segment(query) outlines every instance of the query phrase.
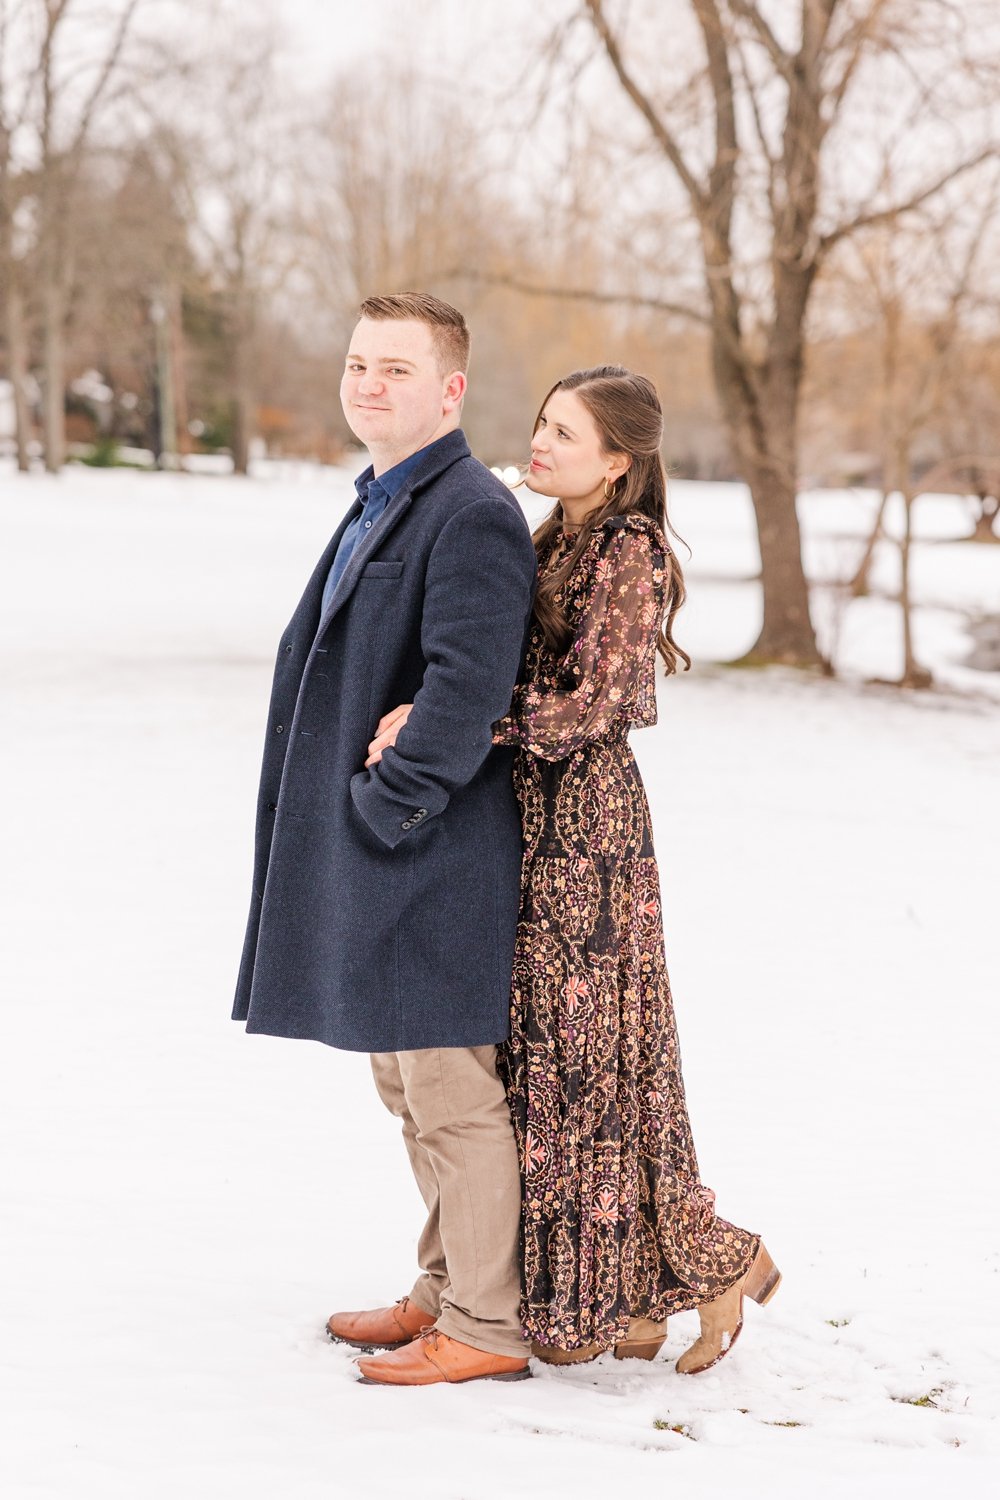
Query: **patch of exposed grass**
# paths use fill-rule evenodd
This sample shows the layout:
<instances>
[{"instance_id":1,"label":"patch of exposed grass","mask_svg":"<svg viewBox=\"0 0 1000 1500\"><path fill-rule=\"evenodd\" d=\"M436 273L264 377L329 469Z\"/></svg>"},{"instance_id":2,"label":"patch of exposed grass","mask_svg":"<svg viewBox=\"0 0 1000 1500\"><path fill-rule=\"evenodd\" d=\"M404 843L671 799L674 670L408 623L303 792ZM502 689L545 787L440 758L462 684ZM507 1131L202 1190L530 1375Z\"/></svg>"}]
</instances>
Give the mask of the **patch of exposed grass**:
<instances>
[{"instance_id":1,"label":"patch of exposed grass","mask_svg":"<svg viewBox=\"0 0 1000 1500\"><path fill-rule=\"evenodd\" d=\"M840 1319L829 1319L825 1320L828 1326L839 1328L846 1326L850 1323L850 1318L842 1318Z\"/></svg>"},{"instance_id":2,"label":"patch of exposed grass","mask_svg":"<svg viewBox=\"0 0 1000 1500\"><path fill-rule=\"evenodd\" d=\"M659 1431L669 1431L693 1441L697 1440L694 1436L688 1425L683 1423L671 1423L665 1420L660 1419L656 1419L653 1424L654 1428Z\"/></svg>"},{"instance_id":3,"label":"patch of exposed grass","mask_svg":"<svg viewBox=\"0 0 1000 1500\"><path fill-rule=\"evenodd\" d=\"M933 1388L932 1390L918 1397L892 1396L890 1399L899 1404L908 1404L916 1407L938 1409L937 1400L943 1393L943 1388Z\"/></svg>"}]
</instances>

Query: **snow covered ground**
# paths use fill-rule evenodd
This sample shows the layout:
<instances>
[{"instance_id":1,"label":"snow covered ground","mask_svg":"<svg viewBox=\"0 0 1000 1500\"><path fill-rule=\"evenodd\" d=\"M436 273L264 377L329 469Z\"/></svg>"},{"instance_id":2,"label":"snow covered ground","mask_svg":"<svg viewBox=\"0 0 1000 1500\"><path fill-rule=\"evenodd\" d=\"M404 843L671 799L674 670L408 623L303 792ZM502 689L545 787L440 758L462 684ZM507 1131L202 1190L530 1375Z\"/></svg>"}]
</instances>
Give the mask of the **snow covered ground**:
<instances>
[{"instance_id":1,"label":"snow covered ground","mask_svg":"<svg viewBox=\"0 0 1000 1500\"><path fill-rule=\"evenodd\" d=\"M350 494L349 476L289 468L249 481L76 471L54 480L0 473L0 632L5 720L4 1033L0 1079L1 1494L11 1500L300 1500L407 1495L445 1500L574 1495L979 1497L994 1492L1000 1379L995 1161L997 755L1000 739L997 678L963 669L962 613L1000 599L1000 550L944 540L969 528L955 501L917 507L917 645L951 691L924 696L712 666L749 646L759 610L745 497L736 486L675 486L675 521L695 550L682 634L698 670L662 687L660 725L633 736L652 804L689 1098L703 1172L727 1216L763 1232L786 1280L769 1309L751 1307L734 1354L709 1375L685 1380L671 1362L694 1334L695 1315L675 1319L656 1365L601 1363L522 1384L401 1392L357 1386L349 1354L322 1336L329 1311L391 1300L410 1286L420 1209L393 1121L379 1109L364 1059L312 1045L248 1036L228 1019L249 885L253 802L273 648L306 576ZM859 551L872 496L803 497L811 571L844 576ZM842 661L857 676L898 671L896 608L879 597L851 606L841 624ZM876 582L892 588L890 547L877 558Z\"/></svg>"}]
</instances>

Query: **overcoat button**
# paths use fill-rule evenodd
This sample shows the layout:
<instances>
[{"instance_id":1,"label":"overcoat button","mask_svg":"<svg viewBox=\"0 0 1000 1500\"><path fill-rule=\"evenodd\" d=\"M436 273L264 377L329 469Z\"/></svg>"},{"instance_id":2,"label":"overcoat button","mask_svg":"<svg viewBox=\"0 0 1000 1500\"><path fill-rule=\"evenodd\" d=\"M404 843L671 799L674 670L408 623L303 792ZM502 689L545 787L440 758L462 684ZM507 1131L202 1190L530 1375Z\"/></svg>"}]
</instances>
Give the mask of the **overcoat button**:
<instances>
[{"instance_id":1,"label":"overcoat button","mask_svg":"<svg viewBox=\"0 0 1000 1500\"><path fill-rule=\"evenodd\" d=\"M291 654L293 648L291 644L287 644L284 649L286 654Z\"/></svg>"},{"instance_id":2,"label":"overcoat button","mask_svg":"<svg viewBox=\"0 0 1000 1500\"><path fill-rule=\"evenodd\" d=\"M404 830L408 830L412 828L413 824L411 820L408 819L401 824L401 828Z\"/></svg>"},{"instance_id":3,"label":"overcoat button","mask_svg":"<svg viewBox=\"0 0 1000 1500\"><path fill-rule=\"evenodd\" d=\"M267 810L272 813L276 812L276 803L272 802L267 803Z\"/></svg>"},{"instance_id":4,"label":"overcoat button","mask_svg":"<svg viewBox=\"0 0 1000 1500\"><path fill-rule=\"evenodd\" d=\"M284 731L284 726L281 724L277 724L274 731L278 734L282 734Z\"/></svg>"}]
</instances>

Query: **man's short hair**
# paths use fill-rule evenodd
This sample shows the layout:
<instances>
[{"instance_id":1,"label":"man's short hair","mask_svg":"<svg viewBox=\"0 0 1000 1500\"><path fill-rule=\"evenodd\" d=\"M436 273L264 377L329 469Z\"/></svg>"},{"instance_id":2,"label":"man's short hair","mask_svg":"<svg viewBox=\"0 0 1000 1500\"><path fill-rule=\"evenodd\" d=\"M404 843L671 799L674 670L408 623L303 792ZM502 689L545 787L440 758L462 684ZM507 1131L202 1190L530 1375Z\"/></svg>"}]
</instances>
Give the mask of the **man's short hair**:
<instances>
[{"instance_id":1,"label":"man's short hair","mask_svg":"<svg viewBox=\"0 0 1000 1500\"><path fill-rule=\"evenodd\" d=\"M411 319L422 322L430 328L443 375L458 370L464 372L468 369L470 346L470 334L463 315L454 307L429 293L416 292L367 297L360 305L360 316L374 321Z\"/></svg>"}]
</instances>

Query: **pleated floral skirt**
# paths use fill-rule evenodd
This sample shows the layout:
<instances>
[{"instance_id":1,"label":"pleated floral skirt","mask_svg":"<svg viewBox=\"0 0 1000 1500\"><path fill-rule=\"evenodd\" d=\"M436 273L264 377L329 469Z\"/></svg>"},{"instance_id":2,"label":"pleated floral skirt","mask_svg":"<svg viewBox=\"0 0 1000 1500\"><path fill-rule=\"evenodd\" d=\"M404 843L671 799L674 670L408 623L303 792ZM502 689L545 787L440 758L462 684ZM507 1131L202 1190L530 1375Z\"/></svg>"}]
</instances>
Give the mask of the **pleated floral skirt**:
<instances>
[{"instance_id":1,"label":"pleated floral skirt","mask_svg":"<svg viewBox=\"0 0 1000 1500\"><path fill-rule=\"evenodd\" d=\"M511 1041L500 1049L500 1066L511 1106L522 1169L522 1324L528 1338L566 1350L594 1342L610 1347L624 1336L630 1315L661 1319L719 1296L749 1269L759 1238L716 1216L713 1193L700 1180L685 1100L675 1021L665 960L658 874L645 792L624 729L552 763L519 749L514 768L526 842L513 981Z\"/></svg>"}]
</instances>

